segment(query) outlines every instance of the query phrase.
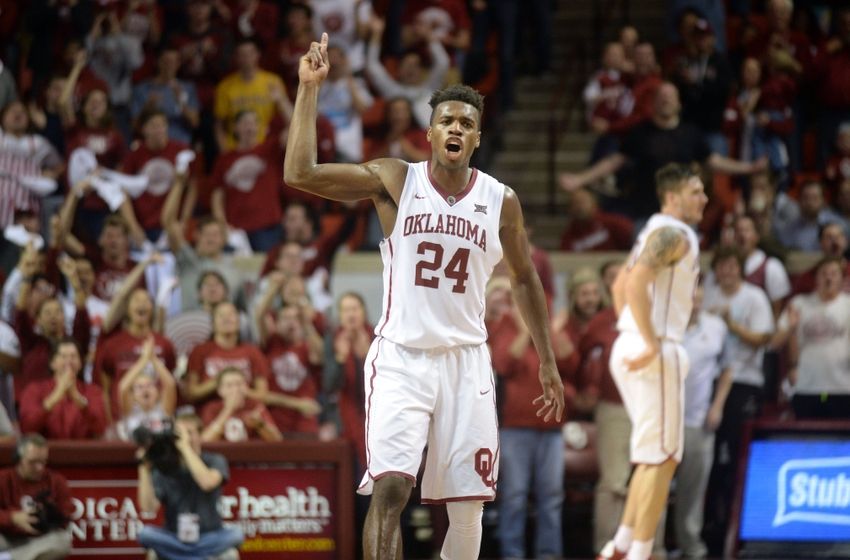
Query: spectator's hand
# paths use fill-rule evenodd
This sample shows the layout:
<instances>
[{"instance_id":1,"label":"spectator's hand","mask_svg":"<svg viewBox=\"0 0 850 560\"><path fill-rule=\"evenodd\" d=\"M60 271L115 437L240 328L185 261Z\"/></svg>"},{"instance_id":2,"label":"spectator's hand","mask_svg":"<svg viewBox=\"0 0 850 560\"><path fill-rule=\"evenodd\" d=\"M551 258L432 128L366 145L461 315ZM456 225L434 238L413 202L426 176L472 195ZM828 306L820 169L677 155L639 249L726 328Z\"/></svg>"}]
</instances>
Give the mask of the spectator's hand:
<instances>
[{"instance_id":1,"label":"spectator's hand","mask_svg":"<svg viewBox=\"0 0 850 560\"><path fill-rule=\"evenodd\" d=\"M310 49L300 60L298 75L301 83L318 85L322 83L328 75L329 65L327 50L328 42L328 36L326 32L322 34L321 42L312 42Z\"/></svg>"},{"instance_id":2,"label":"spectator's hand","mask_svg":"<svg viewBox=\"0 0 850 560\"><path fill-rule=\"evenodd\" d=\"M185 426L178 422L174 424L174 432L176 436L175 442L175 446L180 453L184 455L188 452L192 451L190 439Z\"/></svg>"},{"instance_id":3,"label":"spectator's hand","mask_svg":"<svg viewBox=\"0 0 850 560\"><path fill-rule=\"evenodd\" d=\"M334 440L338 438L338 430L336 424L332 422L325 422L319 427L318 436L319 441L330 441Z\"/></svg>"},{"instance_id":4,"label":"spectator's hand","mask_svg":"<svg viewBox=\"0 0 850 560\"><path fill-rule=\"evenodd\" d=\"M76 388L76 373L70 364L64 367L59 376L57 383L57 385L63 393Z\"/></svg>"},{"instance_id":5,"label":"spectator's hand","mask_svg":"<svg viewBox=\"0 0 850 560\"><path fill-rule=\"evenodd\" d=\"M565 407L564 388L557 369L554 364L541 364L539 371L539 378L542 389L542 394L533 401L533 404L539 405L536 415L538 417L543 417L544 421L548 421L554 418L556 422L561 422Z\"/></svg>"},{"instance_id":6,"label":"spectator's hand","mask_svg":"<svg viewBox=\"0 0 850 560\"><path fill-rule=\"evenodd\" d=\"M552 316L550 323L550 326L553 333L558 333L563 331L567 324L569 320L569 311L565 309Z\"/></svg>"},{"instance_id":7,"label":"spectator's hand","mask_svg":"<svg viewBox=\"0 0 850 560\"><path fill-rule=\"evenodd\" d=\"M31 277L38 272L39 264L38 253L35 248L33 241L29 241L22 251L18 263L17 267L20 271L23 277L27 278Z\"/></svg>"},{"instance_id":8,"label":"spectator's hand","mask_svg":"<svg viewBox=\"0 0 850 560\"><path fill-rule=\"evenodd\" d=\"M296 410L302 415L306 417L313 417L317 415L321 412L321 407L317 401L313 399L309 398L301 398L296 406Z\"/></svg>"},{"instance_id":9,"label":"spectator's hand","mask_svg":"<svg viewBox=\"0 0 850 560\"><path fill-rule=\"evenodd\" d=\"M583 183L580 176L574 173L562 173L558 179L560 187L567 192L573 192L583 187Z\"/></svg>"},{"instance_id":10,"label":"spectator's hand","mask_svg":"<svg viewBox=\"0 0 850 560\"><path fill-rule=\"evenodd\" d=\"M353 340L353 347L356 358L364 359L370 349L371 341L367 331L363 328L357 328L354 333Z\"/></svg>"},{"instance_id":11,"label":"spectator's hand","mask_svg":"<svg viewBox=\"0 0 850 560\"><path fill-rule=\"evenodd\" d=\"M147 256L146 261L146 266L150 266L156 264L162 264L164 261L163 256L157 251L153 251Z\"/></svg>"},{"instance_id":12,"label":"spectator's hand","mask_svg":"<svg viewBox=\"0 0 850 560\"><path fill-rule=\"evenodd\" d=\"M335 358L338 363L344 363L348 358L352 350L353 344L349 334L345 332L342 332L336 336L334 340L334 346Z\"/></svg>"},{"instance_id":13,"label":"spectator's hand","mask_svg":"<svg viewBox=\"0 0 850 560\"><path fill-rule=\"evenodd\" d=\"M58 261L58 267L61 273L75 290L80 290L80 285L76 261L67 255L62 255Z\"/></svg>"},{"instance_id":14,"label":"spectator's hand","mask_svg":"<svg viewBox=\"0 0 850 560\"><path fill-rule=\"evenodd\" d=\"M85 48L81 48L74 54L73 65L74 67L81 68L85 67L88 61L88 54Z\"/></svg>"},{"instance_id":15,"label":"spectator's hand","mask_svg":"<svg viewBox=\"0 0 850 560\"><path fill-rule=\"evenodd\" d=\"M722 408L718 408L714 406L711 406L706 416L704 427L706 431L712 432L716 431L720 424L723 416L723 412Z\"/></svg>"},{"instance_id":16,"label":"spectator's hand","mask_svg":"<svg viewBox=\"0 0 850 560\"><path fill-rule=\"evenodd\" d=\"M23 510L19 510L12 513L11 518L12 523L23 532L32 535L37 535L40 533L32 526L38 522L38 518L30 512Z\"/></svg>"},{"instance_id":17,"label":"spectator's hand","mask_svg":"<svg viewBox=\"0 0 850 560\"><path fill-rule=\"evenodd\" d=\"M593 117L590 122L590 127L593 132L597 134L605 134L609 130L610 124L608 120L598 117Z\"/></svg>"},{"instance_id":18,"label":"spectator's hand","mask_svg":"<svg viewBox=\"0 0 850 560\"><path fill-rule=\"evenodd\" d=\"M224 405L223 409L227 416L231 416L238 410L243 407L245 401L245 397L238 393L234 393L228 395L224 397Z\"/></svg>"},{"instance_id":19,"label":"spectator's hand","mask_svg":"<svg viewBox=\"0 0 850 560\"><path fill-rule=\"evenodd\" d=\"M97 173L97 169L89 175L85 177L73 185L73 190L77 197L82 197L89 193L93 191L94 188L91 182L91 178Z\"/></svg>"},{"instance_id":20,"label":"spectator's hand","mask_svg":"<svg viewBox=\"0 0 850 560\"><path fill-rule=\"evenodd\" d=\"M244 421L247 427L251 429L258 430L265 424L265 421L262 414L262 410L259 405L251 410L249 414L244 417Z\"/></svg>"},{"instance_id":21,"label":"spectator's hand","mask_svg":"<svg viewBox=\"0 0 850 560\"><path fill-rule=\"evenodd\" d=\"M109 27L108 35L113 35L118 34L121 30L121 26L120 22L118 18L117 12L111 10L108 17Z\"/></svg>"},{"instance_id":22,"label":"spectator's hand","mask_svg":"<svg viewBox=\"0 0 850 560\"><path fill-rule=\"evenodd\" d=\"M768 169L769 167L769 161L767 156L763 156L751 163L751 174L759 173Z\"/></svg>"},{"instance_id":23,"label":"spectator's hand","mask_svg":"<svg viewBox=\"0 0 850 560\"><path fill-rule=\"evenodd\" d=\"M385 20L377 15L373 15L369 23L369 27L371 34L372 40L377 40L381 38L384 32L385 28Z\"/></svg>"},{"instance_id":24,"label":"spectator's hand","mask_svg":"<svg viewBox=\"0 0 850 560\"><path fill-rule=\"evenodd\" d=\"M105 12L100 12L95 18L91 29L89 34L91 38L95 39L99 38L103 35L103 31L104 23L106 19L107 15ZM76 58L75 63L76 65Z\"/></svg>"},{"instance_id":25,"label":"spectator's hand","mask_svg":"<svg viewBox=\"0 0 850 560\"><path fill-rule=\"evenodd\" d=\"M140 356L144 361L148 362L153 360L155 356L155 339L151 334L144 342L142 347Z\"/></svg>"}]
</instances>

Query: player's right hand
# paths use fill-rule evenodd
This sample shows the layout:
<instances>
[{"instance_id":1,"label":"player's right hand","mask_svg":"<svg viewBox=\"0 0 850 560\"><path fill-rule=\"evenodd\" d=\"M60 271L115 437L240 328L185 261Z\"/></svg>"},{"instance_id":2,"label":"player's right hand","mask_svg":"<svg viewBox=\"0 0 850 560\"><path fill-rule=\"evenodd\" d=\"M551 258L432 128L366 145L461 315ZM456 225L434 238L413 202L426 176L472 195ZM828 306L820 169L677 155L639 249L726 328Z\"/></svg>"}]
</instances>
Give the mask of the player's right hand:
<instances>
[{"instance_id":1,"label":"player's right hand","mask_svg":"<svg viewBox=\"0 0 850 560\"><path fill-rule=\"evenodd\" d=\"M633 358L627 358L622 361L626 367L627 371L634 372L642 369L648 366L659 354L659 346L648 346L637 356Z\"/></svg>"},{"instance_id":2,"label":"player's right hand","mask_svg":"<svg viewBox=\"0 0 850 560\"><path fill-rule=\"evenodd\" d=\"M310 48L306 54L301 57L298 74L301 84L313 84L317 85L321 84L327 76L329 68L329 64L327 51L328 43L328 37L327 33L323 33L320 42L312 42Z\"/></svg>"},{"instance_id":3,"label":"player's right hand","mask_svg":"<svg viewBox=\"0 0 850 560\"><path fill-rule=\"evenodd\" d=\"M554 364L548 364L543 363L540 367L539 372L539 378L543 392L540 396L533 400L533 404L540 406L536 414L538 418L542 416L546 422L554 418L557 423L561 421L565 408L564 388L559 374L557 368Z\"/></svg>"}]
</instances>

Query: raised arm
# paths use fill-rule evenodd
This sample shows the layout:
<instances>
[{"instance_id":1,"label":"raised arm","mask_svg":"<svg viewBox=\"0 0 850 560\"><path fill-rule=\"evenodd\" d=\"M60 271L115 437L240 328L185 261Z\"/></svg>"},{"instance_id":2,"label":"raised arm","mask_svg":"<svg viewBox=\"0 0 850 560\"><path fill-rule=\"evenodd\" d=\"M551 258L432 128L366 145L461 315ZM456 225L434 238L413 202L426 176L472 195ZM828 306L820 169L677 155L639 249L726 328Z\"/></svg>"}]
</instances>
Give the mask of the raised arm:
<instances>
[{"instance_id":1,"label":"raised arm","mask_svg":"<svg viewBox=\"0 0 850 560\"><path fill-rule=\"evenodd\" d=\"M562 188L568 192L572 192L588 185L602 178L617 172L627 161L626 156L620 153L615 153L600 160L592 166L578 173L564 173L560 175L559 182Z\"/></svg>"},{"instance_id":2,"label":"raised arm","mask_svg":"<svg viewBox=\"0 0 850 560\"><path fill-rule=\"evenodd\" d=\"M660 351L659 340L651 321L651 309L652 305L649 287L662 269L671 266L680 260L689 250L689 241L685 232L673 227L662 227L651 233L643 249L632 266L625 273L621 280L624 305L628 305L640 333L646 345L644 352L634 358L624 361L629 370L641 369L650 363Z\"/></svg>"},{"instance_id":3,"label":"raised arm","mask_svg":"<svg viewBox=\"0 0 850 560\"><path fill-rule=\"evenodd\" d=\"M138 285L148 265L154 262L160 262L162 257L157 253L152 253L146 259L138 263L125 278L117 292L113 297L107 312L103 319L102 332L107 333L114 329L121 321L125 315L130 295Z\"/></svg>"},{"instance_id":4,"label":"raised arm","mask_svg":"<svg viewBox=\"0 0 850 560\"><path fill-rule=\"evenodd\" d=\"M520 204L515 192L507 187L504 197L500 223L500 239L503 248L504 259L508 266L514 300L529 331L541 362L539 376L543 392L534 402L543 402L536 415L543 416L547 421L554 417L559 423L565 407L564 390L557 367L549 335L549 322L546 299L540 280L531 260L529 245Z\"/></svg>"},{"instance_id":5,"label":"raised arm","mask_svg":"<svg viewBox=\"0 0 850 560\"><path fill-rule=\"evenodd\" d=\"M170 248L174 254L178 253L186 242L183 231L183 224L179 218L179 210L181 201L183 196L187 181L187 174L181 174L176 176L163 206L160 217L162 226L166 232Z\"/></svg>"},{"instance_id":6,"label":"raised arm","mask_svg":"<svg viewBox=\"0 0 850 560\"><path fill-rule=\"evenodd\" d=\"M318 93L322 82L326 77L329 67L327 52L327 34L323 34L321 43L313 42L309 51L301 59L299 69L299 85L290 126L284 165L284 180L287 185L326 198L339 201L355 201L365 199L379 200L388 197L387 185L391 185L400 190L407 172L407 164L401 160L387 159L377 160L361 164L317 164L317 139L316 126ZM397 202L399 193L390 193Z\"/></svg>"}]
</instances>

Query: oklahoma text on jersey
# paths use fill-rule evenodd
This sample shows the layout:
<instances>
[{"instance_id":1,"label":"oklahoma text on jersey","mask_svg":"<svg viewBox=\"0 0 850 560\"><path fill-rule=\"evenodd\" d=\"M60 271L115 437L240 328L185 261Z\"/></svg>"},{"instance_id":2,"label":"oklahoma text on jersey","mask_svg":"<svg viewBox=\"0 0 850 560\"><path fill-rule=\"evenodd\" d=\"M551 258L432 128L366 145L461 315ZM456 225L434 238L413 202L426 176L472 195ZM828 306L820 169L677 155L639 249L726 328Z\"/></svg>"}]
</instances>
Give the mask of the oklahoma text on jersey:
<instances>
[{"instance_id":1,"label":"oklahoma text on jersey","mask_svg":"<svg viewBox=\"0 0 850 560\"><path fill-rule=\"evenodd\" d=\"M450 214L437 214L436 219L432 213L424 213L405 217L403 236L419 234L442 234L455 236L470 241L481 249L486 252L487 238L487 230L463 217Z\"/></svg>"}]
</instances>

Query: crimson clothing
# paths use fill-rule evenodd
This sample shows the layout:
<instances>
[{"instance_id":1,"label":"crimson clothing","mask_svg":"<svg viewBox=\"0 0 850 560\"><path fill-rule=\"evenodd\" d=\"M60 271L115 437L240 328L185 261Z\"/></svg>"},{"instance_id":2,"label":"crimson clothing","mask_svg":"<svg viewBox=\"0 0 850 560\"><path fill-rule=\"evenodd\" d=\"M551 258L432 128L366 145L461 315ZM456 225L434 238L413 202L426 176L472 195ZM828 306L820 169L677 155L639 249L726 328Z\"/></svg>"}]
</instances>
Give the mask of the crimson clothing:
<instances>
[{"instance_id":1,"label":"crimson clothing","mask_svg":"<svg viewBox=\"0 0 850 560\"><path fill-rule=\"evenodd\" d=\"M95 355L93 379L94 383L100 384L103 375L111 380L111 394L109 395L113 412L118 412L120 405L120 397L118 387L121 380L138 359L147 337L135 337L125 330L121 329L103 340L99 346ZM153 332L155 354L161 359L169 371L173 371L176 364L176 354L173 346L169 339L159 333Z\"/></svg>"},{"instance_id":2,"label":"crimson clothing","mask_svg":"<svg viewBox=\"0 0 850 560\"><path fill-rule=\"evenodd\" d=\"M581 390L585 393L611 403L622 404L622 400L618 390L609 370L610 351L619 333L616 328L617 318L614 308L605 308L591 319L579 344L579 352L582 357L582 364L579 375Z\"/></svg>"},{"instance_id":3,"label":"crimson clothing","mask_svg":"<svg viewBox=\"0 0 850 560\"><path fill-rule=\"evenodd\" d=\"M19 537L30 536L18 528L12 521L12 514L28 508L36 497L46 492L47 497L69 520L74 509L66 479L59 473L46 469L41 479L36 481L24 480L18 473L15 466L0 470L0 533L7 537Z\"/></svg>"},{"instance_id":4,"label":"crimson clothing","mask_svg":"<svg viewBox=\"0 0 850 560\"><path fill-rule=\"evenodd\" d=\"M102 390L96 385L87 384L80 380L76 381L78 391L88 400L88 404L81 409L72 398L66 395L49 411L45 410L43 402L54 389L57 383L55 379L51 378L29 384L21 395L19 414L22 433L37 432L50 439L96 439L102 436L107 426L105 405Z\"/></svg>"},{"instance_id":5,"label":"crimson clothing","mask_svg":"<svg viewBox=\"0 0 850 560\"><path fill-rule=\"evenodd\" d=\"M95 281L92 290L93 295L107 302L111 302L121 287L126 278L136 265L137 263L128 257L123 266L113 266L104 261L100 247L86 243L85 248L85 256L92 264L95 274ZM144 276L142 276L137 287L142 289L146 286Z\"/></svg>"},{"instance_id":6,"label":"crimson clothing","mask_svg":"<svg viewBox=\"0 0 850 560\"><path fill-rule=\"evenodd\" d=\"M338 406L343 438L352 444L357 454L360 465L366 465L365 420L365 410L364 359L357 358L352 350L343 363L336 362L334 356L334 363L339 369L341 376L338 398ZM364 328L371 342L374 338L374 328L367 324ZM343 330L341 328L336 331L335 338L342 334Z\"/></svg>"},{"instance_id":7,"label":"crimson clothing","mask_svg":"<svg viewBox=\"0 0 850 560\"><path fill-rule=\"evenodd\" d=\"M87 148L93 152L100 166L110 169L117 169L125 156L126 150L125 141L116 127L102 128L89 128L81 124L77 124L66 132L66 153L69 157L77 147ZM106 211L108 208L105 202L95 193L89 193L83 198L82 207L91 210L99 210Z\"/></svg>"},{"instance_id":8,"label":"crimson clothing","mask_svg":"<svg viewBox=\"0 0 850 560\"><path fill-rule=\"evenodd\" d=\"M368 138L364 138L364 159L366 161L383 157L392 157L404 159L399 147L397 147L397 142L390 143L386 138L381 138L377 140L372 140ZM412 128L403 133L403 138L418 149L429 154L431 153L431 146L426 133L423 129L417 128Z\"/></svg>"},{"instance_id":9,"label":"crimson clothing","mask_svg":"<svg viewBox=\"0 0 850 560\"><path fill-rule=\"evenodd\" d=\"M489 344L492 350L493 367L499 376L502 384L504 398L501 404L500 428L529 428L541 430L558 429L558 424L547 422L536 414L539 406L532 403L541 393L539 374L540 361L536 350L530 341L523 355L518 359L511 356L509 349L519 332L512 314L505 314L490 337ZM573 382L579 365L578 340L574 339L568 328L567 332L576 349L566 358L556 362L564 387L564 393L567 404L577 394Z\"/></svg>"},{"instance_id":10,"label":"crimson clothing","mask_svg":"<svg viewBox=\"0 0 850 560\"><path fill-rule=\"evenodd\" d=\"M825 172L825 177L834 192L842 182L850 180L850 154L844 155L840 154L836 154L828 160Z\"/></svg>"},{"instance_id":11,"label":"crimson clothing","mask_svg":"<svg viewBox=\"0 0 850 560\"><path fill-rule=\"evenodd\" d=\"M793 295L809 293L815 291L815 266L796 276L793 280ZM850 261L844 261L844 275L842 291L846 293L850 293Z\"/></svg>"},{"instance_id":12,"label":"crimson clothing","mask_svg":"<svg viewBox=\"0 0 850 560\"><path fill-rule=\"evenodd\" d=\"M226 349L219 346L213 339L194 348L188 358L188 372L194 372L198 374L200 382L215 378L220 371L228 367L234 367L240 370L245 374L249 385L253 386L256 379L261 378L270 379L269 362L256 345L242 343L231 349Z\"/></svg>"},{"instance_id":13,"label":"crimson clothing","mask_svg":"<svg viewBox=\"0 0 850 560\"><path fill-rule=\"evenodd\" d=\"M160 215L168 193L171 187L176 174L175 166L177 153L189 148L188 144L170 139L168 143L163 149L157 150L148 149L142 142L135 143L123 161L122 172L132 175L143 175L148 177L149 181L147 188L138 198L132 200L134 212L138 222L145 229L154 229L161 228Z\"/></svg>"},{"instance_id":14,"label":"crimson clothing","mask_svg":"<svg viewBox=\"0 0 850 560\"><path fill-rule=\"evenodd\" d=\"M655 74L637 78L631 87L631 96L633 99L633 107L628 116L622 118L611 122L608 129L609 133L623 135L642 123L650 119L652 115L653 111L656 93L659 87L662 83L662 79Z\"/></svg>"},{"instance_id":15,"label":"crimson clothing","mask_svg":"<svg viewBox=\"0 0 850 560\"><path fill-rule=\"evenodd\" d=\"M543 290L547 298L547 302L550 307L555 295L554 280L554 274L548 252L532 244L531 249L531 259L535 269L540 279Z\"/></svg>"},{"instance_id":16,"label":"crimson clothing","mask_svg":"<svg viewBox=\"0 0 850 560\"><path fill-rule=\"evenodd\" d=\"M627 218L620 215L598 211L591 219L583 221L574 220L570 221L562 236L561 243L561 250L575 252L606 251L628 251L634 238L634 224Z\"/></svg>"},{"instance_id":17,"label":"crimson clothing","mask_svg":"<svg viewBox=\"0 0 850 560\"><path fill-rule=\"evenodd\" d=\"M264 350L269 362L271 375L269 381L270 390L293 397L317 399L321 382L321 369L309 364L309 351L306 341L292 345L276 333L268 338ZM318 418L308 417L293 409L281 407L272 407L270 412L281 432L318 433Z\"/></svg>"},{"instance_id":18,"label":"crimson clothing","mask_svg":"<svg viewBox=\"0 0 850 560\"><path fill-rule=\"evenodd\" d=\"M262 440L261 434L254 428L250 427L247 418L253 414L255 410L259 409L263 422L273 426L275 422L267 408L261 403L246 398L245 404L230 417L225 423L221 438L222 440L234 442L252 440ZM204 426L207 426L214 421L224 407L224 402L220 398L209 402L203 407L201 415Z\"/></svg>"},{"instance_id":19,"label":"crimson clothing","mask_svg":"<svg viewBox=\"0 0 850 560\"><path fill-rule=\"evenodd\" d=\"M602 69L595 73L585 91L589 88L598 92L598 99L593 105L590 112L590 119L599 118L609 122L617 121L628 115L624 113L624 98L630 97L624 74L617 70Z\"/></svg>"},{"instance_id":20,"label":"crimson clothing","mask_svg":"<svg viewBox=\"0 0 850 560\"><path fill-rule=\"evenodd\" d=\"M20 403L22 398L22 392L30 385L36 382L47 380L53 378L49 366L51 347L51 341L43 335L36 333L33 320L25 310L17 310L15 316L15 329L20 343L21 353L21 363L19 376L15 381L15 397ZM82 358L85 359L85 353L89 347L91 332L90 319L86 308L78 308L75 314L71 335L77 343Z\"/></svg>"},{"instance_id":21,"label":"crimson clothing","mask_svg":"<svg viewBox=\"0 0 850 560\"><path fill-rule=\"evenodd\" d=\"M210 26L206 31L196 34L189 32L176 35L170 43L180 52L181 62L179 77L195 83L200 104L203 108L212 109L215 88L219 80L225 74L227 62L225 55L227 40L225 32L214 28Z\"/></svg>"},{"instance_id":22,"label":"crimson clothing","mask_svg":"<svg viewBox=\"0 0 850 560\"><path fill-rule=\"evenodd\" d=\"M212 189L223 189L225 213L228 224L247 231L255 231L279 224L282 216L280 200L283 155L277 138L270 134L265 141L247 150L235 149L219 155L208 181Z\"/></svg>"},{"instance_id":23,"label":"crimson clothing","mask_svg":"<svg viewBox=\"0 0 850 560\"><path fill-rule=\"evenodd\" d=\"M840 50L831 54L824 52L815 60L815 77L817 84L816 89L818 101L827 108L832 109L845 110L850 109L850 47L846 46Z\"/></svg>"},{"instance_id":24,"label":"crimson clothing","mask_svg":"<svg viewBox=\"0 0 850 560\"><path fill-rule=\"evenodd\" d=\"M454 35L460 30L471 30L472 25L465 0L407 0L404 4L404 11L402 15L402 25L413 25L422 12L428 11L429 16L426 20L436 32L446 31L450 35ZM443 29L446 24L452 25L447 29Z\"/></svg>"},{"instance_id":25,"label":"crimson clothing","mask_svg":"<svg viewBox=\"0 0 850 560\"><path fill-rule=\"evenodd\" d=\"M788 45L790 53L802 66L804 72L812 66L812 46L806 34L795 30L789 30L782 32L772 29L765 16L755 16L751 18L751 23L757 33L748 43L745 50L748 57L752 57L765 62L768 58L769 46L774 37L778 35Z\"/></svg>"},{"instance_id":26,"label":"crimson clothing","mask_svg":"<svg viewBox=\"0 0 850 560\"><path fill-rule=\"evenodd\" d=\"M257 2L252 16L247 20L254 33L249 36L244 34L239 22L245 13L244 3L237 0L227 0L226 4L231 11L231 33L235 38L250 37L258 38L262 45L272 45L276 39L278 27L279 9L274 3L263 1ZM302 53L306 52L306 48Z\"/></svg>"}]
</instances>

